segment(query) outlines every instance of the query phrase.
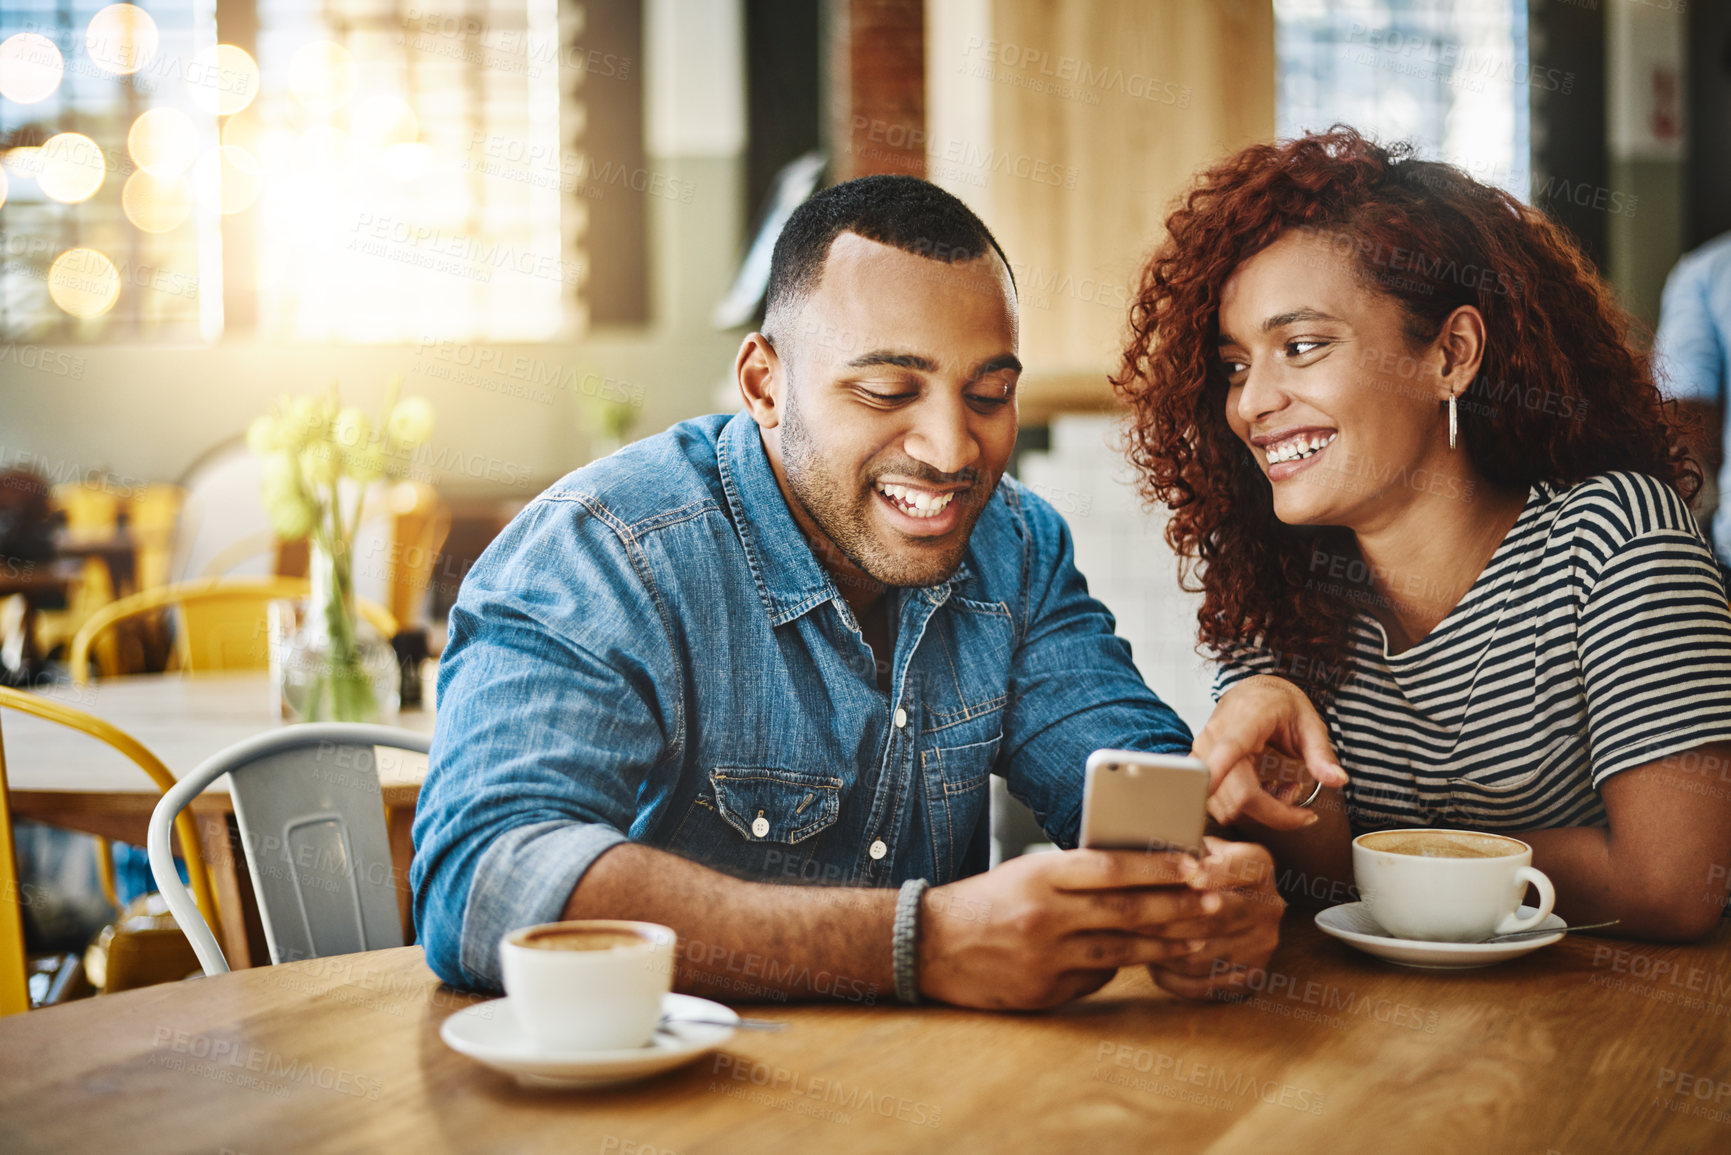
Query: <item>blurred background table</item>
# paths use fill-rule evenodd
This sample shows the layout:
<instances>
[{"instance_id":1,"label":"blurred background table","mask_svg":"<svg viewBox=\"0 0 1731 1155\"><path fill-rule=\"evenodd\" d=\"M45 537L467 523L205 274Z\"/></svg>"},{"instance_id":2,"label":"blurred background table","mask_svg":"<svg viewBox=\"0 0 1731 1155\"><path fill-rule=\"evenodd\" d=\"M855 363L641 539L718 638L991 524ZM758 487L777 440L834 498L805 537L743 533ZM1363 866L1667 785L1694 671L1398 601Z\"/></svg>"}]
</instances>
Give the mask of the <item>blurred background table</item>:
<instances>
[{"instance_id":1,"label":"blurred background table","mask_svg":"<svg viewBox=\"0 0 1731 1155\"><path fill-rule=\"evenodd\" d=\"M191 676L143 675L103 680L84 687L46 687L44 695L97 715L141 741L178 777L230 745L282 724L271 711L269 674L261 670ZM161 793L132 764L112 749L67 728L22 714L5 718L11 798L14 816L144 846L149 817ZM231 966L238 969L266 961L268 955L225 784L219 780L193 803L223 917L219 932ZM380 756L380 775L407 942L412 940L406 875L412 854L410 827L426 764L424 759L394 751L395 757ZM431 733L435 719L432 710L404 710L394 724L416 732Z\"/></svg>"}]
</instances>

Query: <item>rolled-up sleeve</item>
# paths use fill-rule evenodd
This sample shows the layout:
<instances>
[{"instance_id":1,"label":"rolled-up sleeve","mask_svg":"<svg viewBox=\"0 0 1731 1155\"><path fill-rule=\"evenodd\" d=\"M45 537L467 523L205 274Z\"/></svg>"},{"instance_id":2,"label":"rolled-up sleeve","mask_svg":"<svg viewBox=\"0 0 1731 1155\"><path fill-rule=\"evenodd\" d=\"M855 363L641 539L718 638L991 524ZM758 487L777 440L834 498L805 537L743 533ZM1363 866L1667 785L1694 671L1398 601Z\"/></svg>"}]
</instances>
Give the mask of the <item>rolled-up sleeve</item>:
<instances>
[{"instance_id":1,"label":"rolled-up sleeve","mask_svg":"<svg viewBox=\"0 0 1731 1155\"><path fill-rule=\"evenodd\" d=\"M1086 757L1097 748L1113 748L1188 754L1193 739L1185 723L1148 688L1133 663L1129 644L1114 634L1115 622L1103 604L1089 595L1084 577L1075 565L1070 531L1060 515L1041 499L1024 491L1019 495L1025 518L1026 598L1017 611L1019 637L1011 665L1002 749L1007 752L1006 779L1010 792L1029 806L1049 837L1063 848L1078 844Z\"/></svg>"},{"instance_id":2,"label":"rolled-up sleeve","mask_svg":"<svg viewBox=\"0 0 1731 1155\"><path fill-rule=\"evenodd\" d=\"M658 603L630 537L609 522L603 509L576 498L543 496L521 513L471 570L450 616L449 643L441 658L436 733L414 825L415 856L411 872L417 933L431 968L448 983L495 990L499 985L498 943L502 935L518 927L557 919L585 871L604 852L628 837L643 781L660 761L675 754L680 735L679 685Z\"/></svg>"}]
</instances>

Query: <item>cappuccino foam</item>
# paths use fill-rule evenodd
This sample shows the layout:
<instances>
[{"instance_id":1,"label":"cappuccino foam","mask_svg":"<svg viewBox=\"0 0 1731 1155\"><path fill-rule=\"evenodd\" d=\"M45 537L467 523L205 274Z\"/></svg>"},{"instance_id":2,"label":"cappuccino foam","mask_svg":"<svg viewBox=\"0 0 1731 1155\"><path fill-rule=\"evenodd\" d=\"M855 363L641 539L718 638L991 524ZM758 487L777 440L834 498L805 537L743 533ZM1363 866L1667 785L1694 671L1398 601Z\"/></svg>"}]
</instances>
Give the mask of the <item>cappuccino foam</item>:
<instances>
[{"instance_id":1,"label":"cappuccino foam","mask_svg":"<svg viewBox=\"0 0 1731 1155\"><path fill-rule=\"evenodd\" d=\"M632 932L593 930L571 930L549 929L526 934L521 940L521 945L535 949L565 951L600 951L649 945L649 940L643 936Z\"/></svg>"},{"instance_id":2,"label":"cappuccino foam","mask_svg":"<svg viewBox=\"0 0 1731 1155\"><path fill-rule=\"evenodd\" d=\"M1365 849L1400 854L1436 858L1502 858L1521 854L1525 849L1524 845L1512 839L1490 834L1444 830L1392 831L1366 835L1360 840Z\"/></svg>"}]
</instances>

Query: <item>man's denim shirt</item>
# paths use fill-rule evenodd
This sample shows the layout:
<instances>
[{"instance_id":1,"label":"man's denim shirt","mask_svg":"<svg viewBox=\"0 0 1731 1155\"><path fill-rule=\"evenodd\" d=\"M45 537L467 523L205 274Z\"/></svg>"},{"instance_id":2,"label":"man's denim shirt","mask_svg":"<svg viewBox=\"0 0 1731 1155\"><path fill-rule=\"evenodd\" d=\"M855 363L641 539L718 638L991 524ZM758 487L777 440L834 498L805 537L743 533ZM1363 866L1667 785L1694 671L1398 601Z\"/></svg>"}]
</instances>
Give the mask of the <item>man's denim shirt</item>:
<instances>
[{"instance_id":1,"label":"man's denim shirt","mask_svg":"<svg viewBox=\"0 0 1731 1155\"><path fill-rule=\"evenodd\" d=\"M886 697L855 618L788 511L753 421L745 414L690 420L566 476L529 505L487 550L461 586L440 668L436 736L414 826L413 883L417 931L431 968L454 985L497 988L499 938L520 926L556 919L585 871L604 851L629 838L746 878L886 887L920 876L938 885L988 868L988 776L999 773L1062 847L1077 841L1085 757L1097 747L1188 750L1188 729L1143 683L1104 606L1088 596L1063 520L1047 503L1005 478L976 523L961 569L938 586L889 590L896 619L892 690Z\"/></svg>"}]
</instances>

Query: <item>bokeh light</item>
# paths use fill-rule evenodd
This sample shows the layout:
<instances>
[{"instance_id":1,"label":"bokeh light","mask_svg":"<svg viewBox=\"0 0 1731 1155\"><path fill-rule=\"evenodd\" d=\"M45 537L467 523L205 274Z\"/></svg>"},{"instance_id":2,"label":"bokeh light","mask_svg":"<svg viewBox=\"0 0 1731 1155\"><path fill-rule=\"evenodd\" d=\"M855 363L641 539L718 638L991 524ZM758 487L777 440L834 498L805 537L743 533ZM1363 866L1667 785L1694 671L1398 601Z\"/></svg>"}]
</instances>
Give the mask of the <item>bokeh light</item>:
<instances>
[{"instance_id":1,"label":"bokeh light","mask_svg":"<svg viewBox=\"0 0 1731 1155\"><path fill-rule=\"evenodd\" d=\"M90 59L107 71L122 75L134 73L153 59L158 48L159 36L156 23L145 10L132 4L120 3L104 8L93 17L87 29L85 43Z\"/></svg>"},{"instance_id":2,"label":"bokeh light","mask_svg":"<svg viewBox=\"0 0 1731 1155\"><path fill-rule=\"evenodd\" d=\"M187 114L175 108L156 108L143 113L135 122L128 136L128 149L135 163L160 175L171 175L185 172L197 157L198 136L196 125Z\"/></svg>"},{"instance_id":3,"label":"bokeh light","mask_svg":"<svg viewBox=\"0 0 1731 1155\"><path fill-rule=\"evenodd\" d=\"M218 44L200 51L188 66L185 75L188 89L195 103L204 111L220 116L233 115L249 105L258 94L260 77L258 67L249 54L234 45Z\"/></svg>"},{"instance_id":4,"label":"bokeh light","mask_svg":"<svg viewBox=\"0 0 1731 1155\"><path fill-rule=\"evenodd\" d=\"M255 152L265 129L259 109L256 105L228 119L223 123L220 133L220 144L243 147Z\"/></svg>"},{"instance_id":5,"label":"bokeh light","mask_svg":"<svg viewBox=\"0 0 1731 1155\"><path fill-rule=\"evenodd\" d=\"M340 130L330 126L315 126L300 135L298 142L299 163L302 167L329 170L339 168L346 163L349 146L349 137Z\"/></svg>"},{"instance_id":6,"label":"bokeh light","mask_svg":"<svg viewBox=\"0 0 1731 1155\"><path fill-rule=\"evenodd\" d=\"M4 167L0 165L0 207L4 207L9 191L9 181L6 175Z\"/></svg>"},{"instance_id":7,"label":"bokeh light","mask_svg":"<svg viewBox=\"0 0 1731 1155\"><path fill-rule=\"evenodd\" d=\"M4 167L17 176L35 181L40 175L42 167L41 150L40 146L20 146L7 151L3 159Z\"/></svg>"},{"instance_id":8,"label":"bokeh light","mask_svg":"<svg viewBox=\"0 0 1731 1155\"><path fill-rule=\"evenodd\" d=\"M223 146L206 152L200 157L198 175L201 190L209 200L215 200L222 215L232 215L244 211L254 204L262 191L263 183L262 169L256 157L246 149L238 146Z\"/></svg>"},{"instance_id":9,"label":"bokeh light","mask_svg":"<svg viewBox=\"0 0 1731 1155\"><path fill-rule=\"evenodd\" d=\"M73 204L86 200L100 188L106 174L106 164L100 147L90 138L78 133L61 133L49 138L41 147L40 158L41 171L37 178L39 186L45 195L62 203Z\"/></svg>"},{"instance_id":10,"label":"bokeh light","mask_svg":"<svg viewBox=\"0 0 1731 1155\"><path fill-rule=\"evenodd\" d=\"M267 176L285 173L291 169L301 151L301 142L296 134L284 128L273 127L260 134L256 146L250 149L258 159L262 170Z\"/></svg>"},{"instance_id":11,"label":"bokeh light","mask_svg":"<svg viewBox=\"0 0 1731 1155\"><path fill-rule=\"evenodd\" d=\"M418 142L404 142L389 146L380 157L380 164L393 179L404 182L416 181L428 172L433 158L433 149L429 145Z\"/></svg>"},{"instance_id":12,"label":"bokeh light","mask_svg":"<svg viewBox=\"0 0 1731 1155\"><path fill-rule=\"evenodd\" d=\"M348 103L353 94L353 64L351 55L343 46L329 41L314 41L299 48L291 60L289 70L290 85L297 99L311 111L322 113L332 112Z\"/></svg>"},{"instance_id":13,"label":"bokeh light","mask_svg":"<svg viewBox=\"0 0 1731 1155\"><path fill-rule=\"evenodd\" d=\"M419 135L419 125L415 114L403 100L395 96L381 95L367 98L357 103L350 113L350 127L355 140L370 149L384 150L394 145L414 142Z\"/></svg>"},{"instance_id":14,"label":"bokeh light","mask_svg":"<svg viewBox=\"0 0 1731 1155\"><path fill-rule=\"evenodd\" d=\"M220 144L243 148L257 160L260 171L267 177L287 172L296 164L301 151L299 136L289 129L279 126L266 127L255 106L225 121L220 134Z\"/></svg>"},{"instance_id":15,"label":"bokeh light","mask_svg":"<svg viewBox=\"0 0 1731 1155\"><path fill-rule=\"evenodd\" d=\"M137 228L150 233L164 233L175 229L190 216L193 206L192 188L182 175L139 169L128 178L122 190L122 207L126 216Z\"/></svg>"},{"instance_id":16,"label":"bokeh light","mask_svg":"<svg viewBox=\"0 0 1731 1155\"><path fill-rule=\"evenodd\" d=\"M52 264L48 276L48 287L51 298L63 310L73 316L86 319L99 316L111 309L119 296L120 277L113 263L101 253L89 248L75 248L61 253Z\"/></svg>"},{"instance_id":17,"label":"bokeh light","mask_svg":"<svg viewBox=\"0 0 1731 1155\"><path fill-rule=\"evenodd\" d=\"M220 211L227 216L244 211L257 201L263 186L262 168L256 157L248 150L237 146L224 146L219 150L222 185Z\"/></svg>"},{"instance_id":18,"label":"bokeh light","mask_svg":"<svg viewBox=\"0 0 1731 1155\"><path fill-rule=\"evenodd\" d=\"M37 33L19 33L0 43L0 94L17 103L30 104L43 100L57 89L64 72L64 63L60 52L51 40Z\"/></svg>"}]
</instances>

